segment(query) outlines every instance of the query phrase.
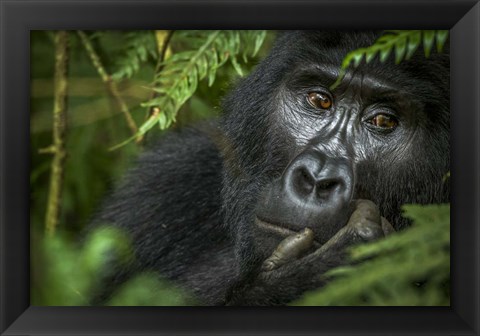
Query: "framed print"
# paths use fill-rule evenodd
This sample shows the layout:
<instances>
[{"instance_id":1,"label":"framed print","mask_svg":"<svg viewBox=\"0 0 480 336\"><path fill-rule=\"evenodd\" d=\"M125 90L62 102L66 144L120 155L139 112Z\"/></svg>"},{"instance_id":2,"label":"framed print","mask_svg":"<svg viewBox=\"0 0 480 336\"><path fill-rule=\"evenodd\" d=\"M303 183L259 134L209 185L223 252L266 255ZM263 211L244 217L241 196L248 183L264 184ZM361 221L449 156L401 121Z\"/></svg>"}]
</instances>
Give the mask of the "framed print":
<instances>
[{"instance_id":1,"label":"framed print","mask_svg":"<svg viewBox=\"0 0 480 336\"><path fill-rule=\"evenodd\" d=\"M413 334L477 335L479 331L479 179L480 5L475 1L372 2L204 1L1 1L1 158L0 162L1 258L1 335L54 334Z\"/></svg>"}]
</instances>

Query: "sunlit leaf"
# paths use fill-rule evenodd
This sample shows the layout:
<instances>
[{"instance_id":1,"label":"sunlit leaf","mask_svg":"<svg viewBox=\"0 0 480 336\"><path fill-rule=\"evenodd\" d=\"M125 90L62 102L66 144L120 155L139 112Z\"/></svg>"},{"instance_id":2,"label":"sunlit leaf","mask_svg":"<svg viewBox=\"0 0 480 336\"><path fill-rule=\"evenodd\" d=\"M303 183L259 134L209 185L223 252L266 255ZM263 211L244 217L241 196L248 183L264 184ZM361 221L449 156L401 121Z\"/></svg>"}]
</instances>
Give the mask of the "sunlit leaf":
<instances>
[{"instance_id":1,"label":"sunlit leaf","mask_svg":"<svg viewBox=\"0 0 480 336\"><path fill-rule=\"evenodd\" d=\"M439 52L440 53L443 49L443 47L449 35L449 31L447 30L437 30L436 33L436 40L437 52Z\"/></svg>"},{"instance_id":2,"label":"sunlit leaf","mask_svg":"<svg viewBox=\"0 0 480 336\"><path fill-rule=\"evenodd\" d=\"M402 37L398 39L395 44L395 63L397 64L401 62L405 54L406 48L406 38L404 37Z\"/></svg>"},{"instance_id":3,"label":"sunlit leaf","mask_svg":"<svg viewBox=\"0 0 480 336\"><path fill-rule=\"evenodd\" d=\"M427 31L423 31L423 43L425 55L425 57L429 57L432 49L435 37L435 31L431 30L425 30Z\"/></svg>"},{"instance_id":4,"label":"sunlit leaf","mask_svg":"<svg viewBox=\"0 0 480 336\"><path fill-rule=\"evenodd\" d=\"M407 50L405 58L410 59L413 55L417 49L421 42L421 31L414 31L409 36L408 42L407 45Z\"/></svg>"}]
</instances>

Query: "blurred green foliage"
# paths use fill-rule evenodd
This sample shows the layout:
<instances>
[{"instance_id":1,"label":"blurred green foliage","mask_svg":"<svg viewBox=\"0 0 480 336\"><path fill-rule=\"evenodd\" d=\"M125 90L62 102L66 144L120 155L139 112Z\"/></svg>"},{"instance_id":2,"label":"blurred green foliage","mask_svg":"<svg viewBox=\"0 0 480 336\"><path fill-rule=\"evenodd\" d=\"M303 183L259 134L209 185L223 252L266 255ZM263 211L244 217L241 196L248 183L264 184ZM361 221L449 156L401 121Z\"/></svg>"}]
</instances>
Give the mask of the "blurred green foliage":
<instances>
[{"instance_id":1,"label":"blurred green foliage","mask_svg":"<svg viewBox=\"0 0 480 336\"><path fill-rule=\"evenodd\" d=\"M121 287L110 300L108 303L109 306L176 306L195 305L195 301L190 297L179 289L164 281L159 280L158 276L154 274L143 273L128 282Z\"/></svg>"},{"instance_id":2,"label":"blurred green foliage","mask_svg":"<svg viewBox=\"0 0 480 336\"><path fill-rule=\"evenodd\" d=\"M89 305L92 299L92 293L96 293L104 284L116 267L126 267L135 260L128 237L116 228L105 226L92 231L80 246L59 235L42 239L42 246L32 253L32 281L35 286L32 292L31 305L62 306L76 306ZM142 305L156 306L167 305L190 305L195 302L179 289L161 279L157 275L144 273L137 276L123 284L106 304L115 306Z\"/></svg>"},{"instance_id":3,"label":"blurred green foliage","mask_svg":"<svg viewBox=\"0 0 480 336\"><path fill-rule=\"evenodd\" d=\"M132 136L124 117L98 73L78 35L70 31L70 50L68 84L68 105L66 145L67 155L61 205L61 216L57 235L50 239L44 237L44 225L48 191L51 155L39 154L39 150L50 145L52 140L53 81L54 69L54 31L32 31L31 36L30 168L31 280L32 305L78 305L89 304L87 295L104 276L93 271L102 269L100 265L109 264L109 260L100 250L107 248L120 251L123 244L114 248L107 232L118 238L121 233L110 231L103 231L91 237L89 243L82 248L79 244L82 231L100 205L103 198L113 187L141 150L147 147L153 138L162 136L161 128L153 128L140 145L129 143L118 150L110 151L111 147ZM159 52L156 44L158 31L90 31L85 32L107 73L112 75L121 96L137 125L141 125L148 120L149 109L141 105L152 99L159 68ZM215 68L215 81L199 80L191 97L181 107L171 128L181 127L209 118L214 118L219 115L222 98L235 81L239 79L238 66L246 75L265 56L272 43L275 33L269 31L255 57L239 57L235 65L231 62L224 62ZM110 303L116 305L173 305L182 304L183 298L176 289L158 279L152 274L145 274L125 285ZM193 51L202 41L196 37L208 38L214 31L182 32L177 30L169 41L167 56ZM254 32L242 31L241 35L225 32L219 35L229 34L232 38L249 36L252 46L257 51L260 46ZM230 46L240 47L236 42ZM242 37L242 44L248 41ZM230 41L224 38L223 43Z\"/></svg>"},{"instance_id":4,"label":"blurred green foliage","mask_svg":"<svg viewBox=\"0 0 480 336\"><path fill-rule=\"evenodd\" d=\"M294 304L299 305L357 305L410 306L416 305L423 306L450 305L450 206L446 204L425 206L415 205L404 205L404 216L414 221L411 227L379 241L350 248L353 265L334 269L326 274L332 281L320 290L308 293Z\"/></svg>"},{"instance_id":5,"label":"blurred green foliage","mask_svg":"<svg viewBox=\"0 0 480 336\"><path fill-rule=\"evenodd\" d=\"M62 204L61 229L71 236L75 236L89 220L105 194L132 163L137 154L150 143L150 138L161 136L162 132L159 128L152 129L147 139L140 145L130 143L119 150L109 151L111 147L127 139L132 135L122 115L99 76L77 34L70 32L70 47L68 105L68 132L66 137L68 158L66 162ZM31 149L30 153L31 163L30 179L31 191L30 215L32 228L38 231L43 231L51 156L39 153L39 149L50 146L52 127L54 53L52 31L31 31L31 108L30 129ZM137 125L146 122L148 110L140 105L152 98L157 61L154 50L155 37L153 31L93 31L87 33L107 72L111 74L121 73L132 59L133 47L137 46L137 67L131 70L128 76L120 76L117 82L120 93ZM209 86L207 81L200 81L194 94L181 108L172 127L177 128L219 115L221 100L231 86L240 77L230 62L217 69L215 82ZM263 46L255 58L239 59L246 75L264 57L273 40L274 32L269 32ZM191 49L184 38L175 39L175 32L170 42L171 54ZM142 42L144 46L144 52L139 46ZM180 38L184 32L177 32Z\"/></svg>"}]
</instances>

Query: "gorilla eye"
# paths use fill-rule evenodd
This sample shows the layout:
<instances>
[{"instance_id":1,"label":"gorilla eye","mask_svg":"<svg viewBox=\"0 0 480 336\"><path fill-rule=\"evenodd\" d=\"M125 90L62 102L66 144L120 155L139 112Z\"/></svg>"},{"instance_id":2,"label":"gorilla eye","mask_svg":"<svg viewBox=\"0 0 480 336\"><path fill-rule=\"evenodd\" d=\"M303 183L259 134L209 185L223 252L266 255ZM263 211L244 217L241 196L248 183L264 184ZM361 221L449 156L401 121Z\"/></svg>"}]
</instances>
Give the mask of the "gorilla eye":
<instances>
[{"instance_id":1,"label":"gorilla eye","mask_svg":"<svg viewBox=\"0 0 480 336\"><path fill-rule=\"evenodd\" d=\"M391 129L395 128L398 124L398 121L392 116L385 114L378 114L368 121L368 122L377 127L385 129Z\"/></svg>"},{"instance_id":2,"label":"gorilla eye","mask_svg":"<svg viewBox=\"0 0 480 336\"><path fill-rule=\"evenodd\" d=\"M322 109L329 109L332 105L332 100L329 95L319 92L310 92L308 95L307 99L310 105L315 108Z\"/></svg>"}]
</instances>

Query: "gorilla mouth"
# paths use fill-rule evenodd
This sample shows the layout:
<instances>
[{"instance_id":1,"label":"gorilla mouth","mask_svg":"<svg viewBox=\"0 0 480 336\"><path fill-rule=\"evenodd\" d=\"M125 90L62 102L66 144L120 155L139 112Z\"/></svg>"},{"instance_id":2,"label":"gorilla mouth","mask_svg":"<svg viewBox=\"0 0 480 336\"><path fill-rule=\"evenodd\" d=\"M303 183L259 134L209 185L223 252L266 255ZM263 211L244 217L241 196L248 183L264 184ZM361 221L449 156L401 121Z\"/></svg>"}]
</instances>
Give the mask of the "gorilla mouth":
<instances>
[{"instance_id":1,"label":"gorilla mouth","mask_svg":"<svg viewBox=\"0 0 480 336\"><path fill-rule=\"evenodd\" d=\"M274 224L267 222L263 220L258 217L255 218L256 225L265 230L273 232L286 237L293 234L298 233L294 231L279 225Z\"/></svg>"},{"instance_id":2,"label":"gorilla mouth","mask_svg":"<svg viewBox=\"0 0 480 336\"><path fill-rule=\"evenodd\" d=\"M284 238L296 234L298 234L298 232L285 227L284 225L280 225L271 223L261 219L257 216L255 218L255 222L256 226L265 231L269 232L274 233ZM313 243L316 247L320 247L321 243L314 239Z\"/></svg>"}]
</instances>

